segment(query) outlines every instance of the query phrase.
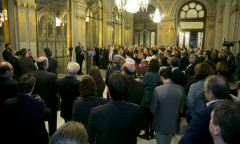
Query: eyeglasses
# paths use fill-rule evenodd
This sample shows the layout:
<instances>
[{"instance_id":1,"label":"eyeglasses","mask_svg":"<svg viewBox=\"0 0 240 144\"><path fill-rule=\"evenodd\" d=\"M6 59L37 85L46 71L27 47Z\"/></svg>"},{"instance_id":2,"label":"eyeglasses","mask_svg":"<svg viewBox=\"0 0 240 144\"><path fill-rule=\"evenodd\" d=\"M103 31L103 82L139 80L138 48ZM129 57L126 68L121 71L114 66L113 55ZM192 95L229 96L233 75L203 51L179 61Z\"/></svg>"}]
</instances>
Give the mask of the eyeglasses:
<instances>
[{"instance_id":1,"label":"eyeglasses","mask_svg":"<svg viewBox=\"0 0 240 144\"><path fill-rule=\"evenodd\" d=\"M14 71L13 67L12 69L9 69L9 71L13 70Z\"/></svg>"}]
</instances>

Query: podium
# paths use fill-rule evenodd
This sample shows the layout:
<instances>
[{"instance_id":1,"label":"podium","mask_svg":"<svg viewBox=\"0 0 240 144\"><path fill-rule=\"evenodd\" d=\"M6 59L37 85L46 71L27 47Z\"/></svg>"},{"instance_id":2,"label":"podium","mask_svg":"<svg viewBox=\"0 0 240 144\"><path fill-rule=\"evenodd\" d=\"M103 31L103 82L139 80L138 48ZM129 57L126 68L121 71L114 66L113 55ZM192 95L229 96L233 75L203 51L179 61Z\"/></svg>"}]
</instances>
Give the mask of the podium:
<instances>
[{"instance_id":1,"label":"podium","mask_svg":"<svg viewBox=\"0 0 240 144\"><path fill-rule=\"evenodd\" d=\"M86 74L89 74L90 70L92 66L92 56L96 55L96 52L94 51L87 51L86 58Z\"/></svg>"}]
</instances>

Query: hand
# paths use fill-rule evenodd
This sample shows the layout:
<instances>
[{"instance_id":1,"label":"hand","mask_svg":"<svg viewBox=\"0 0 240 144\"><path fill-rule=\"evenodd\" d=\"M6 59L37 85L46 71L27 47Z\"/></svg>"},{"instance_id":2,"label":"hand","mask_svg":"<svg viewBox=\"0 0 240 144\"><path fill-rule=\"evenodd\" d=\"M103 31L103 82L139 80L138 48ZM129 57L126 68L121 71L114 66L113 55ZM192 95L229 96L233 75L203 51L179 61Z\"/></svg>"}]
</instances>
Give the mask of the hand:
<instances>
[{"instance_id":1,"label":"hand","mask_svg":"<svg viewBox=\"0 0 240 144\"><path fill-rule=\"evenodd\" d=\"M35 99L42 99L40 98L42 97L39 96L35 97Z\"/></svg>"},{"instance_id":2,"label":"hand","mask_svg":"<svg viewBox=\"0 0 240 144\"><path fill-rule=\"evenodd\" d=\"M181 71L185 74L187 73L185 71Z\"/></svg>"},{"instance_id":3,"label":"hand","mask_svg":"<svg viewBox=\"0 0 240 144\"><path fill-rule=\"evenodd\" d=\"M80 53L82 54L86 53L84 52Z\"/></svg>"}]
</instances>

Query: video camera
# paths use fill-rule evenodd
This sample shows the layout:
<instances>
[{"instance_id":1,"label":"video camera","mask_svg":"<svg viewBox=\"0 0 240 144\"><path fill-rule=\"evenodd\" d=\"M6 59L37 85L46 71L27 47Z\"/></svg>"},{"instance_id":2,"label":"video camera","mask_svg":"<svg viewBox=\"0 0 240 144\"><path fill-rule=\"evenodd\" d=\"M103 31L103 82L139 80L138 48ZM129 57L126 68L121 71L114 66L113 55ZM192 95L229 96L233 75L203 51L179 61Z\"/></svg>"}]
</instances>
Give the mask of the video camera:
<instances>
[{"instance_id":1,"label":"video camera","mask_svg":"<svg viewBox=\"0 0 240 144\"><path fill-rule=\"evenodd\" d=\"M226 41L225 42L225 38L223 39L224 43L223 41L223 46L226 46L229 51L230 49L230 48L232 45L233 47L236 42ZM239 42L240 42L240 41L239 40Z\"/></svg>"}]
</instances>

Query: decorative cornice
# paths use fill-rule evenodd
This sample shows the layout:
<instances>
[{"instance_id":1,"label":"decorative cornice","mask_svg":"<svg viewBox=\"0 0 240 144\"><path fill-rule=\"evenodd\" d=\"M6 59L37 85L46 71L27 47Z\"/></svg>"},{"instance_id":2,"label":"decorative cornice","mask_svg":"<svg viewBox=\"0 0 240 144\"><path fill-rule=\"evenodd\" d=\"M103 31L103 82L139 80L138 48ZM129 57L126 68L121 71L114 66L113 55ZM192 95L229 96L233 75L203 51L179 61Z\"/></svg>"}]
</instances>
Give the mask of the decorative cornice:
<instances>
[{"instance_id":1,"label":"decorative cornice","mask_svg":"<svg viewBox=\"0 0 240 144\"><path fill-rule=\"evenodd\" d=\"M35 10L37 8L36 4L28 3L23 2L19 1L17 1L16 0L15 5L19 7L19 9L26 9L27 8L31 11Z\"/></svg>"},{"instance_id":2,"label":"decorative cornice","mask_svg":"<svg viewBox=\"0 0 240 144\"><path fill-rule=\"evenodd\" d=\"M77 14L76 17L77 19L86 20L86 16Z\"/></svg>"},{"instance_id":3,"label":"decorative cornice","mask_svg":"<svg viewBox=\"0 0 240 144\"><path fill-rule=\"evenodd\" d=\"M109 21L108 22L107 20L106 25L112 25L113 23Z\"/></svg>"},{"instance_id":4,"label":"decorative cornice","mask_svg":"<svg viewBox=\"0 0 240 144\"><path fill-rule=\"evenodd\" d=\"M131 26L125 26L125 29L131 29Z\"/></svg>"},{"instance_id":5,"label":"decorative cornice","mask_svg":"<svg viewBox=\"0 0 240 144\"><path fill-rule=\"evenodd\" d=\"M223 23L223 18L219 18L218 23L219 24Z\"/></svg>"},{"instance_id":6,"label":"decorative cornice","mask_svg":"<svg viewBox=\"0 0 240 144\"><path fill-rule=\"evenodd\" d=\"M215 25L208 25L208 28L213 29L215 28Z\"/></svg>"},{"instance_id":7,"label":"decorative cornice","mask_svg":"<svg viewBox=\"0 0 240 144\"><path fill-rule=\"evenodd\" d=\"M240 9L239 5L236 5L232 7L230 11L230 14L232 14L237 11L239 11L239 7Z\"/></svg>"}]
</instances>

